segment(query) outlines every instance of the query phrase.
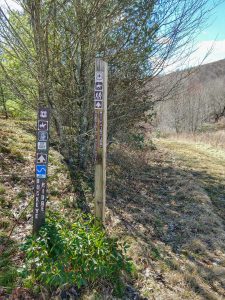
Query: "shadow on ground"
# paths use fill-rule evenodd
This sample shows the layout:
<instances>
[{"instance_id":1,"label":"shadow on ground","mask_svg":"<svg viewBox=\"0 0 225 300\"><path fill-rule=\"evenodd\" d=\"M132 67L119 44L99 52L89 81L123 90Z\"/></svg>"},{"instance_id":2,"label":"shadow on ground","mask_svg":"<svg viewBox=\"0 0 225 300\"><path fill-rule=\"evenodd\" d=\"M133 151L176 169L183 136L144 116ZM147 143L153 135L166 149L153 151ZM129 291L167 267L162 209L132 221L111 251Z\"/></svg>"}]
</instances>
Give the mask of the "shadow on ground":
<instances>
[{"instance_id":1,"label":"shadow on ground","mask_svg":"<svg viewBox=\"0 0 225 300\"><path fill-rule=\"evenodd\" d=\"M159 282L165 288L167 295L163 296L154 292L147 294L149 299L182 299L192 299L193 293L188 294L188 288L193 291L197 299L220 299L224 296L225 280L225 259L224 255L225 245L225 202L224 185L215 178L204 172L194 172L185 170L167 154L161 151L156 151L149 153L138 151L132 151L125 147L124 149L118 148L113 151L109 158L110 162L108 184L108 190L109 194L108 205L114 217L118 216L118 223L125 229L120 234L138 241L139 245L136 261L144 274L150 269L150 273L155 282ZM170 288L174 283L170 277L170 272L175 272L178 281L180 280L181 291L177 291ZM174 298L173 293L177 295L178 298ZM184 291L187 295L183 296Z\"/></svg>"}]
</instances>

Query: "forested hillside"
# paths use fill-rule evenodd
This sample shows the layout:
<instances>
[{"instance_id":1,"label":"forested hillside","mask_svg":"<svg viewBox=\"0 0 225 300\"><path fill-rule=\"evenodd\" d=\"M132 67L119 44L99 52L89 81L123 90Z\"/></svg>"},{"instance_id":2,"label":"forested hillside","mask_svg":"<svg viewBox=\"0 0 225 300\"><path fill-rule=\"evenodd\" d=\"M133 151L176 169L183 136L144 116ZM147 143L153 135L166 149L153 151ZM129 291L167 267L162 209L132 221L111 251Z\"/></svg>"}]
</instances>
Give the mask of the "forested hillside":
<instances>
[{"instance_id":1,"label":"forested hillside","mask_svg":"<svg viewBox=\"0 0 225 300\"><path fill-rule=\"evenodd\" d=\"M184 132L196 132L205 122L216 122L221 118L225 116L225 60L221 60L213 63L203 65L183 71L179 71L165 76L161 79L156 79L163 83L157 95L160 100L156 105L157 114L156 125L162 131L179 133ZM173 92L168 92L171 88L171 84L174 85ZM178 84L179 88L175 88ZM160 93L163 96L160 98Z\"/></svg>"}]
</instances>

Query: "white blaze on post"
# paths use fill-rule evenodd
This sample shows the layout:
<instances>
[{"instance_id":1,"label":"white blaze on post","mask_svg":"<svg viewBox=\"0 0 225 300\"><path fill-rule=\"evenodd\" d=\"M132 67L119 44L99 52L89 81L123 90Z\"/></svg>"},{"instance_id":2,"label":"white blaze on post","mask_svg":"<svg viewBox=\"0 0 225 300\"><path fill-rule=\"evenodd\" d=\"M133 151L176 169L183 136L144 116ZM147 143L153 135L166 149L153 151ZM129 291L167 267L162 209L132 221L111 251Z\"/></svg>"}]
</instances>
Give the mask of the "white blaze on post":
<instances>
[{"instance_id":1,"label":"white blaze on post","mask_svg":"<svg viewBox=\"0 0 225 300\"><path fill-rule=\"evenodd\" d=\"M96 59L95 64L95 76L94 99L94 110L95 108L94 117L95 141L95 149L94 153L95 159L95 216L101 220L104 225L105 219L105 212L106 190L106 160L107 138L107 92L108 70L108 64L100 59Z\"/></svg>"}]
</instances>

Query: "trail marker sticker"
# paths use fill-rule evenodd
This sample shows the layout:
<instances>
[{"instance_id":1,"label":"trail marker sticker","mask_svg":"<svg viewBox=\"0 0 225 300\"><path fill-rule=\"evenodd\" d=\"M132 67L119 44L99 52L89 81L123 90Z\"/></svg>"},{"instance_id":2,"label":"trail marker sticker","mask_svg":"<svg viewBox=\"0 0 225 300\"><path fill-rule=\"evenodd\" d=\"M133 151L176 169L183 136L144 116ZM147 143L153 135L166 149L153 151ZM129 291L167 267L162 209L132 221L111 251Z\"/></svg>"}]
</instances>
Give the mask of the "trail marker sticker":
<instances>
[{"instance_id":1,"label":"trail marker sticker","mask_svg":"<svg viewBox=\"0 0 225 300\"><path fill-rule=\"evenodd\" d=\"M47 150L47 143L45 142L38 142L38 147L37 145L38 150Z\"/></svg>"},{"instance_id":2,"label":"trail marker sticker","mask_svg":"<svg viewBox=\"0 0 225 300\"><path fill-rule=\"evenodd\" d=\"M99 71L98 70L95 74L96 83L97 82L103 82L103 72Z\"/></svg>"},{"instance_id":3,"label":"trail marker sticker","mask_svg":"<svg viewBox=\"0 0 225 300\"><path fill-rule=\"evenodd\" d=\"M48 132L46 131L39 131L38 134L38 140L41 141L47 141L48 139Z\"/></svg>"},{"instance_id":4,"label":"trail marker sticker","mask_svg":"<svg viewBox=\"0 0 225 300\"><path fill-rule=\"evenodd\" d=\"M47 174L47 166L45 165L36 165L36 174L37 178L46 178Z\"/></svg>"},{"instance_id":5,"label":"trail marker sticker","mask_svg":"<svg viewBox=\"0 0 225 300\"><path fill-rule=\"evenodd\" d=\"M95 85L95 91L103 91L103 82L96 82Z\"/></svg>"},{"instance_id":6,"label":"trail marker sticker","mask_svg":"<svg viewBox=\"0 0 225 300\"><path fill-rule=\"evenodd\" d=\"M39 118L43 119L47 119L49 114L48 113L48 109L42 108L44 109L40 109L39 112Z\"/></svg>"},{"instance_id":7,"label":"trail marker sticker","mask_svg":"<svg viewBox=\"0 0 225 300\"><path fill-rule=\"evenodd\" d=\"M47 154L37 153L37 163L42 163L40 164L47 163Z\"/></svg>"},{"instance_id":8,"label":"trail marker sticker","mask_svg":"<svg viewBox=\"0 0 225 300\"><path fill-rule=\"evenodd\" d=\"M102 100L103 99L103 95L102 91L95 91L95 100Z\"/></svg>"},{"instance_id":9,"label":"trail marker sticker","mask_svg":"<svg viewBox=\"0 0 225 300\"><path fill-rule=\"evenodd\" d=\"M103 107L103 102L101 101L95 101L95 108L98 109L102 109Z\"/></svg>"},{"instance_id":10,"label":"trail marker sticker","mask_svg":"<svg viewBox=\"0 0 225 300\"><path fill-rule=\"evenodd\" d=\"M48 121L38 121L38 129L41 130L48 130Z\"/></svg>"}]
</instances>

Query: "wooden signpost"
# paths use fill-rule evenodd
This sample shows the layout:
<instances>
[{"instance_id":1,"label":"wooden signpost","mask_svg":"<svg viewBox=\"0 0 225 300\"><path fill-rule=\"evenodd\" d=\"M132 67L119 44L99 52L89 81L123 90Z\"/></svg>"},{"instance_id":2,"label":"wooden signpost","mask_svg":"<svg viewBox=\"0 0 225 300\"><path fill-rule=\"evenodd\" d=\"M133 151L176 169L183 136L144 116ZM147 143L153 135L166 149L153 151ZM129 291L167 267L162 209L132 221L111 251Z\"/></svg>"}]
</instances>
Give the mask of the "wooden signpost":
<instances>
[{"instance_id":1,"label":"wooden signpost","mask_svg":"<svg viewBox=\"0 0 225 300\"><path fill-rule=\"evenodd\" d=\"M94 100L94 118L95 140L95 149L94 153L95 157L95 216L101 220L104 225L105 219L105 212L106 190L106 159L107 137L107 91L108 69L108 64L100 59L96 59L95 66L95 77Z\"/></svg>"},{"instance_id":2,"label":"wooden signpost","mask_svg":"<svg viewBox=\"0 0 225 300\"><path fill-rule=\"evenodd\" d=\"M48 161L49 139L49 128L50 112L48 108L41 108L38 110L37 131L36 154L35 167L35 194L33 214L33 233L37 233L41 226L44 224L45 220L46 195L47 181Z\"/></svg>"}]
</instances>

